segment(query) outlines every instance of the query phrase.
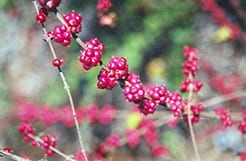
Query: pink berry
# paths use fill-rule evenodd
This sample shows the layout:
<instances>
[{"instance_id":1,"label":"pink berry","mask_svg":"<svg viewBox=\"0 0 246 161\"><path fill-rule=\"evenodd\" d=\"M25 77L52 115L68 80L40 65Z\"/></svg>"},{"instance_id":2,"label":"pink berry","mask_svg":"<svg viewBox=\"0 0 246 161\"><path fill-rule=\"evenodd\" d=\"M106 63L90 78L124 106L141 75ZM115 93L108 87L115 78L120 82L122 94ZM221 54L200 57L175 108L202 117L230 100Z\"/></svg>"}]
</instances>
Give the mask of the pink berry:
<instances>
[{"instance_id":1,"label":"pink berry","mask_svg":"<svg viewBox=\"0 0 246 161\"><path fill-rule=\"evenodd\" d=\"M146 115L154 113L156 109L157 105L153 100L146 99L142 99L144 100L140 103L138 108L140 109L140 112Z\"/></svg>"},{"instance_id":2,"label":"pink berry","mask_svg":"<svg viewBox=\"0 0 246 161\"><path fill-rule=\"evenodd\" d=\"M79 58L80 62L83 64L83 68L86 70L88 70L92 67L98 66L100 63L101 55L102 55L101 51L95 49L89 48L84 50L83 51L82 49L81 54Z\"/></svg>"},{"instance_id":3,"label":"pink berry","mask_svg":"<svg viewBox=\"0 0 246 161\"><path fill-rule=\"evenodd\" d=\"M128 68L127 59L123 57L115 57L113 56L110 61L108 65L109 73L109 77L113 77L117 79L117 80L122 79L126 79L128 75Z\"/></svg>"},{"instance_id":4,"label":"pink berry","mask_svg":"<svg viewBox=\"0 0 246 161\"><path fill-rule=\"evenodd\" d=\"M138 130L136 129L128 129L125 134L127 143L129 146L129 147L133 148L137 146L140 142L140 135Z\"/></svg>"},{"instance_id":5,"label":"pink berry","mask_svg":"<svg viewBox=\"0 0 246 161\"><path fill-rule=\"evenodd\" d=\"M66 26L62 25L57 25L59 26L55 26L54 30L53 28L54 40L59 43L60 43L64 46L66 46L70 45L71 41L71 34L68 30Z\"/></svg>"},{"instance_id":6,"label":"pink berry","mask_svg":"<svg viewBox=\"0 0 246 161\"><path fill-rule=\"evenodd\" d=\"M99 123L104 124L102 125L106 125L110 123L111 123L115 115L116 111L115 107L111 105L105 105L101 110L98 116L98 119Z\"/></svg>"},{"instance_id":7,"label":"pink berry","mask_svg":"<svg viewBox=\"0 0 246 161\"><path fill-rule=\"evenodd\" d=\"M101 69L99 73L98 78L97 87L100 89L106 89L111 90L114 86L118 85L116 84L118 83L116 78L115 77L111 77L109 76L109 72L107 70L103 69Z\"/></svg>"},{"instance_id":8,"label":"pink berry","mask_svg":"<svg viewBox=\"0 0 246 161\"><path fill-rule=\"evenodd\" d=\"M14 151L10 148L8 147L4 147L6 148L3 148L3 152L4 151L8 153L12 153Z\"/></svg>"},{"instance_id":9,"label":"pink berry","mask_svg":"<svg viewBox=\"0 0 246 161\"><path fill-rule=\"evenodd\" d=\"M153 100L158 104L165 104L166 100L167 92L167 90L165 86L161 85L162 86L155 86L148 90L147 92L148 96L150 96L152 100Z\"/></svg>"},{"instance_id":10,"label":"pink berry","mask_svg":"<svg viewBox=\"0 0 246 161\"><path fill-rule=\"evenodd\" d=\"M46 17L48 16L44 15L46 14L40 13L36 16L36 22L39 23L44 23L46 21Z\"/></svg>"},{"instance_id":11,"label":"pink berry","mask_svg":"<svg viewBox=\"0 0 246 161\"><path fill-rule=\"evenodd\" d=\"M58 67L62 65L63 61L61 59L57 58L52 61L53 66Z\"/></svg>"},{"instance_id":12,"label":"pink berry","mask_svg":"<svg viewBox=\"0 0 246 161\"><path fill-rule=\"evenodd\" d=\"M106 138L105 144L110 147L115 148L119 147L120 145L120 137L119 136L115 134L112 134Z\"/></svg>"},{"instance_id":13,"label":"pink berry","mask_svg":"<svg viewBox=\"0 0 246 161\"><path fill-rule=\"evenodd\" d=\"M162 145L158 144L151 147L153 157L158 158L162 157L168 154L169 152L169 150L165 147Z\"/></svg>"},{"instance_id":14,"label":"pink berry","mask_svg":"<svg viewBox=\"0 0 246 161\"><path fill-rule=\"evenodd\" d=\"M123 92L127 101L132 102L136 102L136 103L142 100L144 97L145 92L142 85L139 83L135 83L137 84L128 84L123 87Z\"/></svg>"},{"instance_id":15,"label":"pink berry","mask_svg":"<svg viewBox=\"0 0 246 161\"><path fill-rule=\"evenodd\" d=\"M67 14L63 16L63 17L67 24L69 28L69 31L73 33L77 33L81 32L82 27L81 22L82 22L82 18L81 15L80 15L76 12L74 11L72 11Z\"/></svg>"},{"instance_id":16,"label":"pink berry","mask_svg":"<svg viewBox=\"0 0 246 161\"><path fill-rule=\"evenodd\" d=\"M89 48L101 51L102 53L104 51L105 47L106 46L102 43L96 38L93 38L88 41L84 43L87 45L88 49Z\"/></svg>"},{"instance_id":17,"label":"pink berry","mask_svg":"<svg viewBox=\"0 0 246 161\"><path fill-rule=\"evenodd\" d=\"M112 5L110 0L98 0L97 7L98 10L107 11Z\"/></svg>"},{"instance_id":18,"label":"pink berry","mask_svg":"<svg viewBox=\"0 0 246 161\"><path fill-rule=\"evenodd\" d=\"M40 5L48 11L52 11L56 9L56 6L57 8L60 4L61 0L39 0Z\"/></svg>"},{"instance_id":19,"label":"pink berry","mask_svg":"<svg viewBox=\"0 0 246 161\"><path fill-rule=\"evenodd\" d=\"M176 117L180 116L182 112L184 109L184 107L182 103L182 97L178 92L174 91L175 92L167 92L166 101L166 102L169 106L171 111L172 111L174 116Z\"/></svg>"}]
</instances>

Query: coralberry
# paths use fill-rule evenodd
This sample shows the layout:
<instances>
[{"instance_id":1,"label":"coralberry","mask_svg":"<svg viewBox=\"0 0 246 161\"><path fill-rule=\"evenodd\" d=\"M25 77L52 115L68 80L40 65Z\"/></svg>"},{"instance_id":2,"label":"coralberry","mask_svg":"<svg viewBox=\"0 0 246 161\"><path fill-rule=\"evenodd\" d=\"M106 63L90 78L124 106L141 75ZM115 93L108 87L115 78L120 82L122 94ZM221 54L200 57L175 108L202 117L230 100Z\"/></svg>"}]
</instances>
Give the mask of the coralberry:
<instances>
[{"instance_id":1,"label":"coralberry","mask_svg":"<svg viewBox=\"0 0 246 161\"><path fill-rule=\"evenodd\" d=\"M128 85L124 86L123 91L124 94L127 101L132 102L136 102L136 103L140 101L142 99L143 99L145 92L142 85L140 84L131 84L133 85Z\"/></svg>"},{"instance_id":2,"label":"coralberry","mask_svg":"<svg viewBox=\"0 0 246 161\"><path fill-rule=\"evenodd\" d=\"M80 62L84 64L83 65L82 67L86 70L88 70L92 68L90 67L94 67L99 65L100 64L101 54L102 54L100 50L92 49L93 48L89 48L84 50L83 51L82 49L81 54L79 58Z\"/></svg>"},{"instance_id":3,"label":"coralberry","mask_svg":"<svg viewBox=\"0 0 246 161\"><path fill-rule=\"evenodd\" d=\"M143 99L143 100L139 105L140 112L141 112L146 115L154 113L156 109L157 104L152 100L147 99Z\"/></svg>"},{"instance_id":4,"label":"coralberry","mask_svg":"<svg viewBox=\"0 0 246 161\"><path fill-rule=\"evenodd\" d=\"M110 0L98 0L97 8L98 10L107 11L112 5Z\"/></svg>"},{"instance_id":5,"label":"coralberry","mask_svg":"<svg viewBox=\"0 0 246 161\"><path fill-rule=\"evenodd\" d=\"M175 92L169 92L167 93L166 102L169 106L171 111L172 111L174 116L176 117L180 116L184 108L184 106L182 104L182 97L178 92L174 91Z\"/></svg>"},{"instance_id":6,"label":"coralberry","mask_svg":"<svg viewBox=\"0 0 246 161\"><path fill-rule=\"evenodd\" d=\"M167 90L165 86L161 85L162 86L155 86L147 91L148 96L152 98L151 99L157 103L158 104L165 104L166 100L167 92Z\"/></svg>"},{"instance_id":7,"label":"coralberry","mask_svg":"<svg viewBox=\"0 0 246 161\"><path fill-rule=\"evenodd\" d=\"M61 0L39 0L40 5L44 8L49 11L52 11L56 9L56 6L57 8L60 4Z\"/></svg>"},{"instance_id":8,"label":"coralberry","mask_svg":"<svg viewBox=\"0 0 246 161\"><path fill-rule=\"evenodd\" d=\"M129 147L133 148L137 146L140 142L140 135L138 130L136 129L131 129L127 130L125 134L127 143L129 146Z\"/></svg>"},{"instance_id":9,"label":"coralberry","mask_svg":"<svg viewBox=\"0 0 246 161\"><path fill-rule=\"evenodd\" d=\"M109 73L109 77L113 77L117 79L118 80L122 79L126 79L126 78L128 74L128 68L127 59L123 57L115 57L113 56L110 61L108 65Z\"/></svg>"},{"instance_id":10,"label":"coralberry","mask_svg":"<svg viewBox=\"0 0 246 161\"><path fill-rule=\"evenodd\" d=\"M53 66L57 67L62 65L63 61L61 59L57 58L55 60L54 58L52 62Z\"/></svg>"},{"instance_id":11,"label":"coralberry","mask_svg":"<svg viewBox=\"0 0 246 161\"><path fill-rule=\"evenodd\" d=\"M117 86L117 79L114 77L110 77L108 71L104 69L101 69L99 73L98 78L97 87L100 89L106 89L111 90L116 84Z\"/></svg>"},{"instance_id":12,"label":"coralberry","mask_svg":"<svg viewBox=\"0 0 246 161\"><path fill-rule=\"evenodd\" d=\"M196 93L200 90L203 85L201 81L197 80L192 80L188 78L184 79L180 86L181 91L185 92L189 92L191 91Z\"/></svg>"},{"instance_id":13,"label":"coralberry","mask_svg":"<svg viewBox=\"0 0 246 161\"><path fill-rule=\"evenodd\" d=\"M39 23L44 23L46 20L46 15L42 13L39 13L36 17L36 22Z\"/></svg>"},{"instance_id":14,"label":"coralberry","mask_svg":"<svg viewBox=\"0 0 246 161\"><path fill-rule=\"evenodd\" d=\"M233 121L232 120L231 115L230 115L228 110L223 108L217 107L216 109L215 107L215 112L220 118L221 122L224 127L232 126L233 125Z\"/></svg>"},{"instance_id":15,"label":"coralberry","mask_svg":"<svg viewBox=\"0 0 246 161\"><path fill-rule=\"evenodd\" d=\"M70 45L71 41L71 34L68 30L66 26L62 25L59 25L55 27L53 31L54 36L54 40L59 43L60 43L64 46L66 46Z\"/></svg>"},{"instance_id":16,"label":"coralberry","mask_svg":"<svg viewBox=\"0 0 246 161\"><path fill-rule=\"evenodd\" d=\"M104 51L105 47L106 46L102 43L96 38L93 38L88 41L84 43L86 44L88 48L101 51L102 53Z\"/></svg>"},{"instance_id":17,"label":"coralberry","mask_svg":"<svg viewBox=\"0 0 246 161\"><path fill-rule=\"evenodd\" d=\"M73 33L79 33L81 31L82 27L81 23L82 19L81 15L80 15L76 12L74 11L72 11L67 14L63 16L63 17L67 24L69 28L69 31Z\"/></svg>"}]
</instances>

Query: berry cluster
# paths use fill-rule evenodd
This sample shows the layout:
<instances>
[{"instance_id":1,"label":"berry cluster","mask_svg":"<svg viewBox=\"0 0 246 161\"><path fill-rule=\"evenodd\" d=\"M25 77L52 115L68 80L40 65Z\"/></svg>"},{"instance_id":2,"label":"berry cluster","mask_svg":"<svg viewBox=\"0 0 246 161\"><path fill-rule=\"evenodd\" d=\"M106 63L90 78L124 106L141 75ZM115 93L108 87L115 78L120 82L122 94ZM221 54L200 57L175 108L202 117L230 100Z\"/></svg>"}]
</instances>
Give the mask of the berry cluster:
<instances>
[{"instance_id":1,"label":"berry cluster","mask_svg":"<svg viewBox=\"0 0 246 161\"><path fill-rule=\"evenodd\" d=\"M111 0L98 0L97 7L98 10L103 11L108 11L108 10L112 5Z\"/></svg>"},{"instance_id":2,"label":"berry cluster","mask_svg":"<svg viewBox=\"0 0 246 161\"><path fill-rule=\"evenodd\" d=\"M47 17L47 13L46 10L45 10L42 8L40 8L37 16L36 17L36 22L39 23L44 23L45 22Z\"/></svg>"},{"instance_id":3,"label":"berry cluster","mask_svg":"<svg viewBox=\"0 0 246 161\"><path fill-rule=\"evenodd\" d=\"M242 115L242 120L239 124L238 126L238 130L242 132L244 135L246 132L246 111L244 111Z\"/></svg>"},{"instance_id":4,"label":"berry cluster","mask_svg":"<svg viewBox=\"0 0 246 161\"><path fill-rule=\"evenodd\" d=\"M158 158L165 156L169 153L169 150L164 146L160 144L159 139L160 139L158 134L157 131L154 121L146 118L143 118L139 123L137 127L135 128L126 129L125 135L125 139L127 144L130 148L136 148L140 143L142 138L143 138L150 149L153 157ZM120 139L120 137L116 134L111 134L106 138L104 142L102 142L98 145L96 149L95 158L98 160L102 160L106 158L108 153L112 150L116 148L118 148L125 143L124 139Z\"/></svg>"},{"instance_id":5,"label":"berry cluster","mask_svg":"<svg viewBox=\"0 0 246 161\"><path fill-rule=\"evenodd\" d=\"M60 4L61 0L39 0L40 5L45 9L48 11L55 11L56 10L56 6L57 8Z\"/></svg>"},{"instance_id":6,"label":"berry cluster","mask_svg":"<svg viewBox=\"0 0 246 161\"><path fill-rule=\"evenodd\" d=\"M82 21L82 16L77 13L78 12L72 11L62 17L63 21L61 21L65 24L55 26L53 30L47 33L46 37L52 40L53 38L55 42L60 43L64 46L66 46L70 45L71 41L72 34L78 33L81 31L82 27L81 23ZM60 0L39 0L39 4L40 4L42 8L40 8L37 16L36 17L36 22L39 23L44 23L46 20L47 16L49 12L55 12L57 15L57 11L56 7L58 7L60 3Z\"/></svg>"},{"instance_id":7,"label":"berry cluster","mask_svg":"<svg viewBox=\"0 0 246 161\"><path fill-rule=\"evenodd\" d=\"M233 125L233 123L231 115L230 115L228 110L224 108L217 107L216 109L215 107L215 113L220 117L221 123L224 127L228 127Z\"/></svg>"},{"instance_id":8,"label":"berry cluster","mask_svg":"<svg viewBox=\"0 0 246 161\"><path fill-rule=\"evenodd\" d=\"M199 116L201 112L204 108L204 106L200 103L196 104L192 104L190 108L191 109L191 113L190 115L191 119L191 123L196 123L200 121L200 116ZM184 114L183 115L184 120L187 124L188 122L188 114ZM187 107L186 109L185 107L185 110L186 112L183 113L186 113L187 112ZM186 100L186 104L188 104L188 100ZM188 106L184 106L186 107Z\"/></svg>"},{"instance_id":9,"label":"berry cluster","mask_svg":"<svg viewBox=\"0 0 246 161\"><path fill-rule=\"evenodd\" d=\"M58 122L60 122L65 126L69 127L74 126L74 121L72 111L70 107L68 106L61 108L50 108L52 107L46 105L40 106L39 107L31 103L25 102L21 103L23 104L19 104L16 110L16 115L20 120L31 121L39 121L42 125L46 125L47 126L52 125ZM82 122L88 119L91 124L98 123L105 125L111 123L114 118L116 111L115 107L111 105L107 105L103 106L101 110L100 110L98 106L94 104L92 104L85 107L80 107L76 108L76 115L79 122ZM28 133L32 132L32 128L31 124L23 123L25 126L25 130L28 124L29 125L30 125L30 129Z\"/></svg>"},{"instance_id":10,"label":"berry cluster","mask_svg":"<svg viewBox=\"0 0 246 161\"><path fill-rule=\"evenodd\" d=\"M51 147L53 147L53 149L56 145L56 137L54 136L50 136L46 135L41 138L39 138L35 137L34 129L32 125L32 124L27 121L24 121L19 124L18 129L19 131L23 136L24 141L29 142L31 142L31 144L33 147L38 146L43 147L45 149L45 153L50 156L54 154L54 152Z\"/></svg>"},{"instance_id":11,"label":"berry cluster","mask_svg":"<svg viewBox=\"0 0 246 161\"><path fill-rule=\"evenodd\" d=\"M229 75L223 74L217 74L213 76L212 76L210 80L210 83L212 87L220 93L224 95L229 94L231 94L237 90L240 86L241 82L240 78L238 74L227 74Z\"/></svg>"},{"instance_id":12,"label":"berry cluster","mask_svg":"<svg viewBox=\"0 0 246 161\"><path fill-rule=\"evenodd\" d=\"M84 43L87 45L88 49L82 50L80 55L79 60L83 65L81 66L86 70L92 69L91 68L99 65L101 60L102 52L103 52L105 48L104 44L101 43L98 39L94 38Z\"/></svg>"},{"instance_id":13,"label":"berry cluster","mask_svg":"<svg viewBox=\"0 0 246 161\"><path fill-rule=\"evenodd\" d=\"M180 88L182 92L191 92L196 93L200 90L203 85L201 81L199 80L193 80L189 78L185 78L182 83L181 82Z\"/></svg>"},{"instance_id":14,"label":"berry cluster","mask_svg":"<svg viewBox=\"0 0 246 161\"><path fill-rule=\"evenodd\" d=\"M221 3L224 5L219 4L216 0L200 0L200 4L203 10L208 11L213 19L213 20L222 26L225 26L229 28L230 30L230 38L231 40L242 39L245 43L246 41L246 35L245 28L243 23L240 23L245 21L245 11L243 7L243 0L229 0L225 2ZM226 11L230 8L230 10Z\"/></svg>"},{"instance_id":15,"label":"berry cluster","mask_svg":"<svg viewBox=\"0 0 246 161\"><path fill-rule=\"evenodd\" d=\"M81 32L82 28L82 24L81 26L82 20L82 16L77 13L78 12L72 11L63 16L63 18L67 24L70 32L73 33L77 33Z\"/></svg>"}]
</instances>

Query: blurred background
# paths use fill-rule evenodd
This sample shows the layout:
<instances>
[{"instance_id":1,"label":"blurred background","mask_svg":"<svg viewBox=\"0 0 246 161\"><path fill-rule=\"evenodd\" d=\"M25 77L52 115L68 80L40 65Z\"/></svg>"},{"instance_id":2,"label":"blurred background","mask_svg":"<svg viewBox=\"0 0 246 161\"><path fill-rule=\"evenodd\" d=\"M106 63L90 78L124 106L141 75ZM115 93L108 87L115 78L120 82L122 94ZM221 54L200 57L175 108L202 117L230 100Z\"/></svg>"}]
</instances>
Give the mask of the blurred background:
<instances>
[{"instance_id":1,"label":"blurred background","mask_svg":"<svg viewBox=\"0 0 246 161\"><path fill-rule=\"evenodd\" d=\"M219 96L245 90L246 84L246 57L245 53L246 31L246 4L244 0L158 0L153 1L145 0L112 0L112 6L105 15L114 23L103 23L98 16L96 0L63 0L58 9L64 15L73 9L82 15L83 19L82 23L83 27L82 31L78 36L85 41L95 37L105 44L106 49L103 53L102 60L107 63L112 56L123 56L127 58L130 69L133 73L139 74L144 84L165 84L170 91L177 90L183 78L181 72L183 57L183 45L190 45L197 48L201 55L200 71L198 77L205 85L196 98L203 101ZM39 106L45 105L55 108L64 107L70 103L65 92L57 69L52 66L52 56L47 44L43 40L42 27L35 22L36 13L32 1L28 0L0 0L0 7L0 107L0 145L10 147L18 154L29 154L37 160L43 157L42 151L36 151L24 142L16 129L19 121L15 114L16 107L21 103L26 102ZM110 103L115 106L119 115L115 118L113 123L106 126L102 126L98 124L81 123L83 137L89 150L93 149L93 145L103 140L111 133L121 134L124 130L119 128L124 124L127 118L127 113L131 111L132 104L126 102L120 88L116 87L112 91L100 90L96 86L99 67L86 72L82 68L78 60L81 48L73 41L69 47L65 48L59 44L53 43L58 57L64 59L63 70L71 89L76 106L86 106L95 102L100 107ZM245 150L244 137L234 128L219 131L219 121L215 119L205 118L195 127L199 140L199 147L203 160L225 160L229 161L240 160L237 154ZM153 158L143 143L135 150L125 147L112 154L111 160L175 160L180 161L195 160L187 125L179 123L176 129L169 128L164 124L157 129L160 136L160 142L170 149L170 155L165 158ZM36 124L39 131L52 132L59 136L58 140L60 149L70 154L76 151L77 145L76 134L74 128L70 128L57 124L47 128ZM236 99L227 102L211 103L205 112L212 111L215 106L226 107L236 113L244 110L246 103L245 99ZM59 23L54 15L50 14L46 25L48 31ZM163 116L157 111L157 115L147 116L151 119L161 120ZM54 155L53 160L59 158Z\"/></svg>"}]
</instances>

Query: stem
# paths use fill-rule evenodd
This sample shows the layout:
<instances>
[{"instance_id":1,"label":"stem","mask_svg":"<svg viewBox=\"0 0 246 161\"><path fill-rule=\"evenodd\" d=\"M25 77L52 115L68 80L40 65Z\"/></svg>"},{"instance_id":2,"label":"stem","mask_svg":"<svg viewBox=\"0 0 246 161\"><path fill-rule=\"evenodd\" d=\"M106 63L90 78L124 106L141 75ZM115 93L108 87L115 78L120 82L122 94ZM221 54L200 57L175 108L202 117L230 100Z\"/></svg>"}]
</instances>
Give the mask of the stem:
<instances>
[{"instance_id":1,"label":"stem","mask_svg":"<svg viewBox=\"0 0 246 161\"><path fill-rule=\"evenodd\" d=\"M191 119L191 102L193 94L192 87L193 89L193 84L189 90L188 101L187 109L188 107L188 123L191 136L192 143L196 157L198 161L201 161L201 159L198 151L197 144L195 137L195 135ZM192 81L193 79L193 77L191 73L189 73L189 77Z\"/></svg>"},{"instance_id":2,"label":"stem","mask_svg":"<svg viewBox=\"0 0 246 161\"><path fill-rule=\"evenodd\" d=\"M0 157L2 157L10 159L16 161L31 161L31 160L23 158L14 154L3 151L5 150L0 150Z\"/></svg>"},{"instance_id":3,"label":"stem","mask_svg":"<svg viewBox=\"0 0 246 161\"><path fill-rule=\"evenodd\" d=\"M70 104L72 111L73 117L75 124L78 137L80 146L81 147L81 151L85 160L85 161L89 161L88 160L82 139L80 131L80 129L76 113L74 104L71 93L70 88L67 82L66 81L65 77L62 71L61 67L58 67L59 73L63 83L65 89L69 99ZM49 38L48 37L47 41L51 51L54 59L57 58L55 51L51 42ZM61 15L59 14L58 13L56 9L57 17L61 18L58 20L60 20L64 23L65 22ZM33 3L37 13L38 13L38 9L36 1L33 1ZM47 32L45 27L43 23L42 26L42 28L45 34L47 35ZM83 43L82 40L81 42Z\"/></svg>"},{"instance_id":4,"label":"stem","mask_svg":"<svg viewBox=\"0 0 246 161\"><path fill-rule=\"evenodd\" d=\"M72 160L71 156L67 155L54 147L50 146L49 149L51 149L53 151L57 154L63 157L64 158L66 159L64 160L71 161L77 161L73 159ZM29 135L27 135L38 143L41 144L43 144L43 140L39 137L38 136Z\"/></svg>"},{"instance_id":5,"label":"stem","mask_svg":"<svg viewBox=\"0 0 246 161\"><path fill-rule=\"evenodd\" d=\"M201 102L204 106L205 107L213 106L214 105L224 102L232 100L238 98L242 97L246 97L246 90L242 90L244 91L241 91L233 93L227 95L223 95L215 97L211 99Z\"/></svg>"}]
</instances>

